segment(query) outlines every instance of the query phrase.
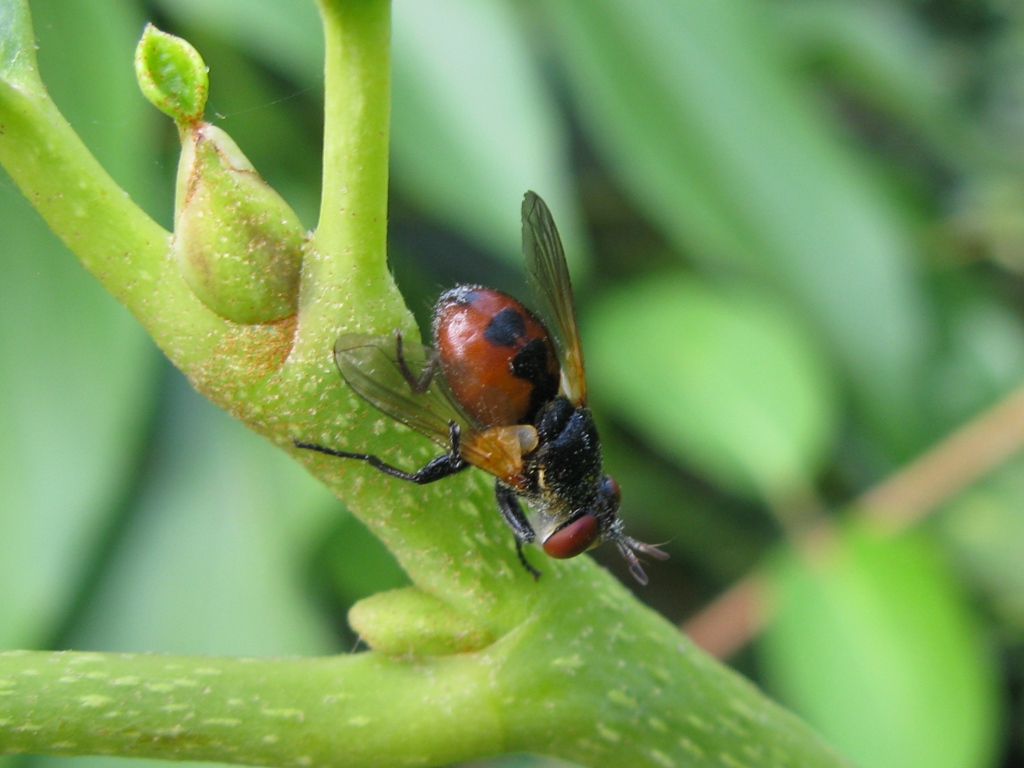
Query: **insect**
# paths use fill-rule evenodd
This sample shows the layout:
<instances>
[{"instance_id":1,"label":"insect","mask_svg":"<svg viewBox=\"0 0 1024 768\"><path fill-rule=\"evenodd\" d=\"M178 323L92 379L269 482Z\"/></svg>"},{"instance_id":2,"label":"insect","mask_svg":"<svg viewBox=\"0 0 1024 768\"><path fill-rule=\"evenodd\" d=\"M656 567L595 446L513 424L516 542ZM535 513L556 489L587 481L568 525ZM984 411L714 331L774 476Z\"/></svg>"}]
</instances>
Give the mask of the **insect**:
<instances>
[{"instance_id":1,"label":"insect","mask_svg":"<svg viewBox=\"0 0 1024 768\"><path fill-rule=\"evenodd\" d=\"M333 456L361 460L390 476L420 484L432 483L474 466L494 475L498 510L514 535L519 560L536 579L541 575L524 557L523 546L537 541L548 556L562 559L574 557L608 540L616 545L639 584L649 582L636 553L659 559L668 558L661 549L626 536L619 514L620 492L617 482L603 471L600 441L589 409L583 359L570 279L561 241L548 207L536 193L527 192L522 203L522 230L528 277L540 303L540 318L511 296L482 286L462 285L442 293L434 309L432 348L406 341L399 333L388 336L342 335L335 344L334 356L341 375L354 391L379 410L433 440L446 451L417 471L407 472L371 454L338 450L297 440L294 445Z\"/></svg>"}]
</instances>

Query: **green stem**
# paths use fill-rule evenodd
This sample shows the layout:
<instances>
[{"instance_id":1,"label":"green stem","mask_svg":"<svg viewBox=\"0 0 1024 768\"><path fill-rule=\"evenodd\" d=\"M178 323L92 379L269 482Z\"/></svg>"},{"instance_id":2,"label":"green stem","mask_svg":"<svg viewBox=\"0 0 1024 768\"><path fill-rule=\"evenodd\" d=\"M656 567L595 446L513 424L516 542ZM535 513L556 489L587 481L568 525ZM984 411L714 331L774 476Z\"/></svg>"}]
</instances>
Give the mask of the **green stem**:
<instances>
[{"instance_id":1,"label":"green stem","mask_svg":"<svg viewBox=\"0 0 1024 768\"><path fill-rule=\"evenodd\" d=\"M604 576L593 580L565 579L534 606L534 613L514 631L478 652L440 656L364 654L330 659L236 660L103 654L0 654L0 752L92 753L282 765L432 766L504 752L532 752L562 757L595 768L669 768L673 766L838 768L847 766L800 721L770 702L743 680L697 651L659 616L639 606L628 592Z\"/></svg>"},{"instance_id":2,"label":"green stem","mask_svg":"<svg viewBox=\"0 0 1024 768\"><path fill-rule=\"evenodd\" d=\"M0 754L39 753L74 755L93 754L254 764L376 766L399 765L438 765L501 749L494 739L500 731L492 719L480 717L480 676L470 665L439 662L420 664L390 660L375 654L317 659L228 659L120 654L0 652ZM430 696L435 674L453 685L443 694L444 708L423 706ZM458 737L452 738L452 722L461 722Z\"/></svg>"},{"instance_id":3,"label":"green stem","mask_svg":"<svg viewBox=\"0 0 1024 768\"><path fill-rule=\"evenodd\" d=\"M383 333L399 325L413 327L387 266L387 238L388 152L390 108L390 3L385 0L319 0L325 36L325 118L322 193L320 217L305 267L304 285L313 287L303 297L303 328L337 328L339 324L371 323ZM310 349L316 355L331 347L334 338L300 333L295 353ZM352 313L354 308L365 310L368 303L382 308L369 320Z\"/></svg>"},{"instance_id":4,"label":"green stem","mask_svg":"<svg viewBox=\"0 0 1024 768\"><path fill-rule=\"evenodd\" d=\"M102 168L52 102L40 80L29 13L24 1L6 0L0 4L0 148L0 163L46 221L91 272L104 275L107 288L124 302L154 290L157 267L166 250L169 235L128 198L126 194Z\"/></svg>"},{"instance_id":5,"label":"green stem","mask_svg":"<svg viewBox=\"0 0 1024 768\"><path fill-rule=\"evenodd\" d=\"M103 274L106 287L120 299L128 304L155 291L160 261L166 251L169 235L130 200L99 164L51 101L39 82L37 89L7 80L0 80L0 113L4 117L0 135L0 162L51 228L94 274ZM101 228L94 225L97 221L105 222Z\"/></svg>"}]
</instances>

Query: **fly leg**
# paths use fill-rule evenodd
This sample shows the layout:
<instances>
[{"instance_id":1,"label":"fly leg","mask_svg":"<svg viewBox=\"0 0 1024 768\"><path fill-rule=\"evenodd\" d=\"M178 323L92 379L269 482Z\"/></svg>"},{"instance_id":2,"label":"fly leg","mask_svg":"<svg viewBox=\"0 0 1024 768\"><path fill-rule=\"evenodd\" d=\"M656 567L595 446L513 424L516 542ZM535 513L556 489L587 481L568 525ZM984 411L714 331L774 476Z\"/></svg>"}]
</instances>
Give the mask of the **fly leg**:
<instances>
[{"instance_id":1,"label":"fly leg","mask_svg":"<svg viewBox=\"0 0 1024 768\"><path fill-rule=\"evenodd\" d=\"M448 453L437 457L416 472L408 472L387 463L375 455L363 453L342 451L297 440L293 441L296 447L315 451L331 456L361 460L387 475L418 484L428 484L460 472L470 466L459 454L460 434L459 425L452 420L449 424L450 446Z\"/></svg>"},{"instance_id":2,"label":"fly leg","mask_svg":"<svg viewBox=\"0 0 1024 768\"><path fill-rule=\"evenodd\" d=\"M418 376L411 369L404 356L403 339L401 333L396 331L396 360L400 371L414 393L421 394L426 392L437 370L438 362L436 354L427 346L428 355L423 367Z\"/></svg>"},{"instance_id":3,"label":"fly leg","mask_svg":"<svg viewBox=\"0 0 1024 768\"><path fill-rule=\"evenodd\" d=\"M537 536L522 510L518 497L514 489L498 480L495 485L495 492L499 510L504 521L511 529L515 538L517 555L522 565L536 580L540 578L541 572L536 569L526 560L522 545L532 543Z\"/></svg>"}]
</instances>

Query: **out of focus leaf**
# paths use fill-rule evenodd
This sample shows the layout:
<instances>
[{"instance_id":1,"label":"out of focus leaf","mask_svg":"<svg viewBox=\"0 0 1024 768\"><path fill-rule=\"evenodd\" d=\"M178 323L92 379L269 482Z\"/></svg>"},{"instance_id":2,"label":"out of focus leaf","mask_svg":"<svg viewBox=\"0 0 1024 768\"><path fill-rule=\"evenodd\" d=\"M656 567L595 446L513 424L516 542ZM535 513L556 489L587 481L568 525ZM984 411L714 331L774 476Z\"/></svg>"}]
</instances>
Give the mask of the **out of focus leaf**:
<instances>
[{"instance_id":1,"label":"out of focus leaf","mask_svg":"<svg viewBox=\"0 0 1024 768\"><path fill-rule=\"evenodd\" d=\"M95 547L134 470L152 400L155 352L126 312L86 274L17 199L0 208L8 253L4 258L0 291L0 326L8 330L0 335L0 494L0 591L0 647L28 647L45 640L61 618Z\"/></svg>"},{"instance_id":2,"label":"out of focus leaf","mask_svg":"<svg viewBox=\"0 0 1024 768\"><path fill-rule=\"evenodd\" d=\"M231 42L241 50L247 51L256 59L306 87L322 86L323 62L323 39L315 2L281 2L274 0L156 0L161 10L178 23L201 28Z\"/></svg>"},{"instance_id":3,"label":"out of focus leaf","mask_svg":"<svg viewBox=\"0 0 1024 768\"><path fill-rule=\"evenodd\" d=\"M304 564L314 534L325 526L325 516L339 510L331 495L293 461L191 391L178 375L166 406L165 434L134 516L109 561L88 612L71 639L74 647L83 649L168 652L185 654L252 655L311 654L330 651L331 639L310 598L303 594Z\"/></svg>"},{"instance_id":4,"label":"out of focus leaf","mask_svg":"<svg viewBox=\"0 0 1024 768\"><path fill-rule=\"evenodd\" d=\"M884 540L853 529L813 553L810 561L791 551L781 555L774 571L776 613L758 648L768 686L861 768L981 768L992 765L1000 730L995 665L979 639L979 629L962 601L962 595L932 541L916 535Z\"/></svg>"},{"instance_id":5,"label":"out of focus leaf","mask_svg":"<svg viewBox=\"0 0 1024 768\"><path fill-rule=\"evenodd\" d=\"M960 191L957 210L950 222L952 231L963 244L982 253L1008 270L1018 274L1024 271L1024 181L1018 175L1004 172L978 174Z\"/></svg>"},{"instance_id":6,"label":"out of focus leaf","mask_svg":"<svg viewBox=\"0 0 1024 768\"><path fill-rule=\"evenodd\" d=\"M555 212L570 258L581 253L581 228L575 216L567 158L568 136L514 13L504 0L480 3L469 0L396 0L394 7L394 59L392 143L395 184L425 212L471 236L479 244L520 263L520 236L519 205L525 191L532 189L543 196Z\"/></svg>"},{"instance_id":7,"label":"out of focus leaf","mask_svg":"<svg viewBox=\"0 0 1024 768\"><path fill-rule=\"evenodd\" d=\"M330 582L339 598L349 605L383 591L409 586L409 579L382 542L371 534L369 530L353 517L347 515L335 529L323 563L324 570L329 571Z\"/></svg>"},{"instance_id":8,"label":"out of focus leaf","mask_svg":"<svg viewBox=\"0 0 1024 768\"><path fill-rule=\"evenodd\" d=\"M954 295L943 308L943 315L948 326L946 349L933 360L931 367L929 401L932 411L930 422L936 435L946 434L978 413L1024 381L1024 330L1017 315L991 298L961 276L950 288Z\"/></svg>"},{"instance_id":9,"label":"out of focus leaf","mask_svg":"<svg viewBox=\"0 0 1024 768\"><path fill-rule=\"evenodd\" d=\"M0 227L5 241L0 266L0 540L0 647L29 647L49 639L68 605L134 469L153 401L155 350L126 311L92 279L48 230L10 182L0 185ZM112 174L132 192L145 192L152 184L152 170L145 165L145 105L133 94L132 55L142 21L125 1L65 4L36 0L32 4L36 32L41 41L40 66L50 92Z\"/></svg>"},{"instance_id":10,"label":"out of focus leaf","mask_svg":"<svg viewBox=\"0 0 1024 768\"><path fill-rule=\"evenodd\" d=\"M588 134L607 163L649 217L681 250L717 272L724 262L769 279L797 301L841 360L877 433L893 448L904 451L921 441L918 378L929 349L929 322L914 267L910 222L817 111L818 102L796 84L763 29L763 5L737 0L708 3L700 0L560 0L546 4L568 80Z\"/></svg>"},{"instance_id":11,"label":"out of focus leaf","mask_svg":"<svg viewBox=\"0 0 1024 768\"><path fill-rule=\"evenodd\" d=\"M798 323L768 297L747 291L718 292L683 277L663 277L626 285L595 306L586 329L588 363L595 391L668 453L698 467L721 484L776 501L800 494L811 484L831 446L835 425L834 398L827 372Z\"/></svg>"},{"instance_id":12,"label":"out of focus leaf","mask_svg":"<svg viewBox=\"0 0 1024 768\"><path fill-rule=\"evenodd\" d=\"M991 477L974 486L949 504L939 517L941 533L974 585L985 595L995 613L1014 636L1019 638L1024 632L1024 560L1021 556L1021 546L1024 541L1024 460L1018 459Z\"/></svg>"},{"instance_id":13,"label":"out of focus leaf","mask_svg":"<svg viewBox=\"0 0 1024 768\"><path fill-rule=\"evenodd\" d=\"M910 6L894 3L850 3L832 0L781 5L779 37L803 63L826 71L865 102L919 134L954 168L961 169L977 162L976 146L968 132L964 113L957 103L962 96L962 76L955 67L956 58L948 55L940 38L930 34Z\"/></svg>"},{"instance_id":14,"label":"out of focus leaf","mask_svg":"<svg viewBox=\"0 0 1024 768\"><path fill-rule=\"evenodd\" d=\"M574 768L577 764L555 759L554 758L530 755L508 755L487 760L465 763L460 768Z\"/></svg>"}]
</instances>

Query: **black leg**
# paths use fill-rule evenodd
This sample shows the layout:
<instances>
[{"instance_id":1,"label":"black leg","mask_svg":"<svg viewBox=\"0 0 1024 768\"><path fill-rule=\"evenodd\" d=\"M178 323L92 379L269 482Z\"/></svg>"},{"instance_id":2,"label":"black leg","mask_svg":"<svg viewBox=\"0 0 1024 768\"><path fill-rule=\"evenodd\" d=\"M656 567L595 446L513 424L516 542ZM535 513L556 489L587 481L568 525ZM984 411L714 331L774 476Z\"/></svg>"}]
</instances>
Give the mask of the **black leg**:
<instances>
[{"instance_id":1,"label":"black leg","mask_svg":"<svg viewBox=\"0 0 1024 768\"><path fill-rule=\"evenodd\" d=\"M516 548L518 559L524 568L533 578L536 582L542 576L541 572L532 566L526 559L522 542L516 539Z\"/></svg>"},{"instance_id":2,"label":"black leg","mask_svg":"<svg viewBox=\"0 0 1024 768\"><path fill-rule=\"evenodd\" d=\"M403 338L401 333L396 332L396 359L400 371L414 393L421 394L426 392L437 370L437 357L430 348L426 348L428 352L428 357L419 376L415 375L407 363L404 355Z\"/></svg>"},{"instance_id":3,"label":"black leg","mask_svg":"<svg viewBox=\"0 0 1024 768\"><path fill-rule=\"evenodd\" d=\"M527 562L522 545L531 543L537 536L523 512L516 493L512 488L498 480L495 484L495 492L499 510L505 523L512 529L515 538L517 555L522 565L536 580L540 578L541 573Z\"/></svg>"},{"instance_id":4,"label":"black leg","mask_svg":"<svg viewBox=\"0 0 1024 768\"><path fill-rule=\"evenodd\" d=\"M437 457L416 472L408 472L388 464L375 455L363 453L341 451L310 443L294 440L294 445L299 448L316 451L331 456L361 460L384 473L397 478L419 484L428 484L460 472L470 466L459 454L460 428L454 421L449 424L451 445L448 454Z\"/></svg>"}]
</instances>

